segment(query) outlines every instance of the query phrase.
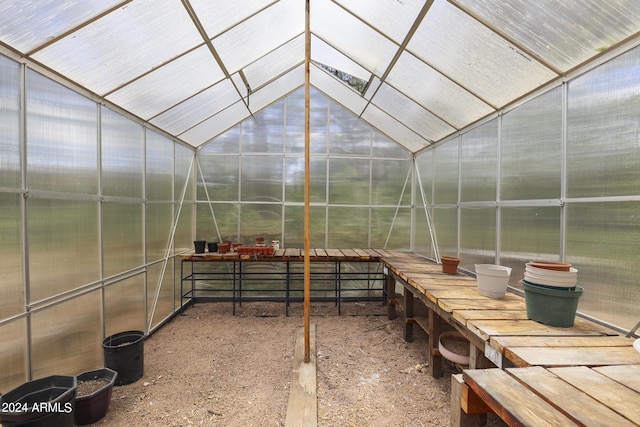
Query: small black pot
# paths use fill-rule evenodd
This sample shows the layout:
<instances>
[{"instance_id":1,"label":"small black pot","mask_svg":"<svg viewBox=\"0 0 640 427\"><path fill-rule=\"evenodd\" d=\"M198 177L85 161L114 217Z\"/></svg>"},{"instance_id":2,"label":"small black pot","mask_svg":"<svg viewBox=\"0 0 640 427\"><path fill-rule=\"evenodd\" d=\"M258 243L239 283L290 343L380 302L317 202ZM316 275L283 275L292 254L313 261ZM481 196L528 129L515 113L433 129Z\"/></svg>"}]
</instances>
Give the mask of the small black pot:
<instances>
[{"instance_id":1,"label":"small black pot","mask_svg":"<svg viewBox=\"0 0 640 427\"><path fill-rule=\"evenodd\" d=\"M207 244L206 240L196 240L194 241L195 253L203 253L205 252L206 242Z\"/></svg>"}]
</instances>

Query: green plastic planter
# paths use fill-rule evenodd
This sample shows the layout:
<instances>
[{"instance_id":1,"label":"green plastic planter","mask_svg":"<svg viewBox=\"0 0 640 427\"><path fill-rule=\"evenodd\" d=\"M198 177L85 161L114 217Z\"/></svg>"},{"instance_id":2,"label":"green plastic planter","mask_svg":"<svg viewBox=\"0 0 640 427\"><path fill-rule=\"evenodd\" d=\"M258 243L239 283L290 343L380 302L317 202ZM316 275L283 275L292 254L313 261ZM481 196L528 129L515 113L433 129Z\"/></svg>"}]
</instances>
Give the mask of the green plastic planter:
<instances>
[{"instance_id":1,"label":"green plastic planter","mask_svg":"<svg viewBox=\"0 0 640 427\"><path fill-rule=\"evenodd\" d=\"M544 288L524 282L522 283L525 293L526 312L529 319L551 326L564 327L569 327L573 326L578 305L579 299L583 292L582 286L576 286L574 290L560 290Z\"/></svg>"}]
</instances>

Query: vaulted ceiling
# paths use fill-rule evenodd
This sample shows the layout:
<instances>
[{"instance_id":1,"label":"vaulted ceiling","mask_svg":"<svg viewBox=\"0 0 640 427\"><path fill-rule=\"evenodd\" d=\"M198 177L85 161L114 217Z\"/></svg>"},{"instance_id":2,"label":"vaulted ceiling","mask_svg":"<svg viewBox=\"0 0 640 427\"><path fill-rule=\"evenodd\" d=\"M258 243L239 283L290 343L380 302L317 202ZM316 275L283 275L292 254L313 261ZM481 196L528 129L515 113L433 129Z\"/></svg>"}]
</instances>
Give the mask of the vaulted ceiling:
<instances>
[{"instance_id":1,"label":"vaulted ceiling","mask_svg":"<svg viewBox=\"0 0 640 427\"><path fill-rule=\"evenodd\" d=\"M310 81L312 85L414 153L487 116L624 43L640 37L640 1L631 0L310 0L311 62ZM194 147L199 146L304 84L305 0L5 0L0 3L0 44L5 50L76 84Z\"/></svg>"}]
</instances>

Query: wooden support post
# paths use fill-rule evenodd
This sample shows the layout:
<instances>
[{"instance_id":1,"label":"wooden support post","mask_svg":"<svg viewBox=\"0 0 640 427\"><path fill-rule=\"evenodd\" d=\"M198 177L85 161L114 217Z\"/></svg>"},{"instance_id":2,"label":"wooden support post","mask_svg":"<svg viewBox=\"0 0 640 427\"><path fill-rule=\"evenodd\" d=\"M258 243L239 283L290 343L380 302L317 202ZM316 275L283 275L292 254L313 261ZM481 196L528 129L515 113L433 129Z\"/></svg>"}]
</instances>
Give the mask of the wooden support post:
<instances>
[{"instance_id":1,"label":"wooden support post","mask_svg":"<svg viewBox=\"0 0 640 427\"><path fill-rule=\"evenodd\" d=\"M304 335L305 339L304 354L304 363L310 363L310 332L309 328L310 306L310 193L310 118L310 56L311 46L310 23L310 1L306 0L305 15L305 75L304 90L305 118L304 123L305 135L304 158L304 234L304 258L303 262L304 306Z\"/></svg>"},{"instance_id":2,"label":"wooden support post","mask_svg":"<svg viewBox=\"0 0 640 427\"><path fill-rule=\"evenodd\" d=\"M413 340L414 309L414 297L410 290L409 291L405 286L404 291L404 297L403 324L403 337L405 341L410 342Z\"/></svg>"},{"instance_id":3,"label":"wooden support post","mask_svg":"<svg viewBox=\"0 0 640 427\"><path fill-rule=\"evenodd\" d=\"M396 284L395 280L391 275L387 275L385 281L386 290L387 294L387 316L390 321L396 318L396 303L397 303L396 299L395 288Z\"/></svg>"},{"instance_id":4,"label":"wooden support post","mask_svg":"<svg viewBox=\"0 0 640 427\"><path fill-rule=\"evenodd\" d=\"M443 376L442 367L442 358L438 352L439 342L439 337L442 332L442 326L443 320L431 309L428 310L429 320L429 372L435 379Z\"/></svg>"},{"instance_id":5,"label":"wooden support post","mask_svg":"<svg viewBox=\"0 0 640 427\"><path fill-rule=\"evenodd\" d=\"M463 380L462 374L456 374L451 376L451 392L450 415L450 425L453 427L472 427L480 425L479 415L476 410L483 410L488 409L482 400L470 390ZM482 405L475 407L477 399ZM470 403L470 392L472 397Z\"/></svg>"}]
</instances>

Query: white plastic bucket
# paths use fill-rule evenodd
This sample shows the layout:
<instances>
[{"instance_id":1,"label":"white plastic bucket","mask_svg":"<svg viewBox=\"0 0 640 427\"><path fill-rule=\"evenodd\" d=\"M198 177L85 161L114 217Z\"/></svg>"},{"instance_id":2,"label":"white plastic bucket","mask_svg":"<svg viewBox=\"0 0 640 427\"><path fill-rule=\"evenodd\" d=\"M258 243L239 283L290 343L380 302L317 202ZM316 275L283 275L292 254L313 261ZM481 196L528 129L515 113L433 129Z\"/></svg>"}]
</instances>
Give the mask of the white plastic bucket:
<instances>
[{"instance_id":1,"label":"white plastic bucket","mask_svg":"<svg viewBox=\"0 0 640 427\"><path fill-rule=\"evenodd\" d=\"M475 267L479 294L485 296L496 299L504 298L507 288L512 268L504 266L492 264L476 264Z\"/></svg>"}]
</instances>

